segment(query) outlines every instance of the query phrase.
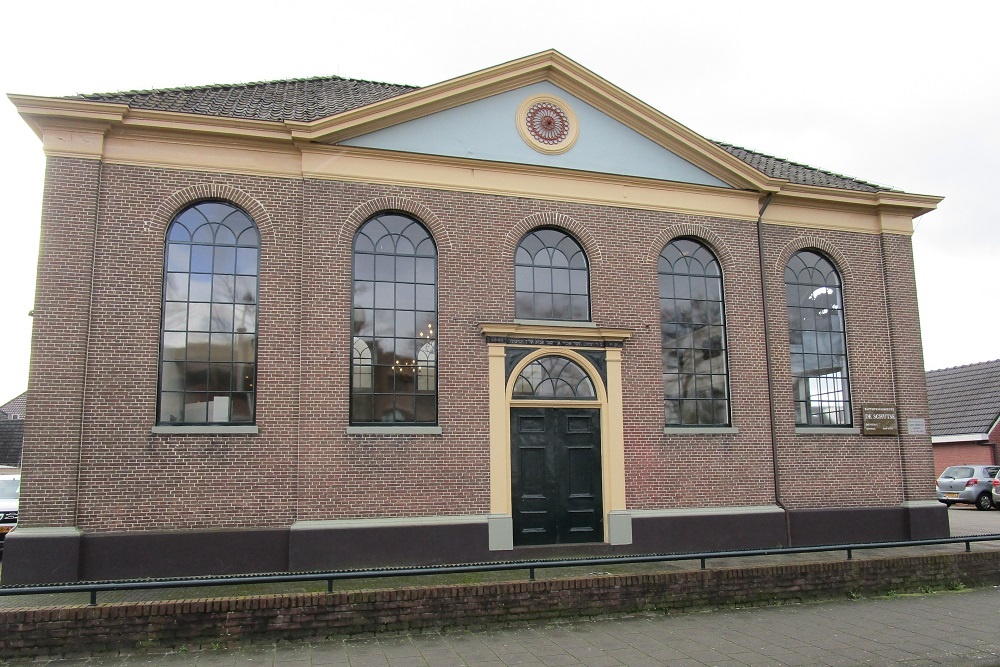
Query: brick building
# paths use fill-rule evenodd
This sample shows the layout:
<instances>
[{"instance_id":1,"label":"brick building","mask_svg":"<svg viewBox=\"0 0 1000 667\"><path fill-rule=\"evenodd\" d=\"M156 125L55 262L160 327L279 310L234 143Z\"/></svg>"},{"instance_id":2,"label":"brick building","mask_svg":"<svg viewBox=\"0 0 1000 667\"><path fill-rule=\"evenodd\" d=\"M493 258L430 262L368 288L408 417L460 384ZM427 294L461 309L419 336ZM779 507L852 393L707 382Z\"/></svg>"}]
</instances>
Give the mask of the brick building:
<instances>
[{"instance_id":1,"label":"brick building","mask_svg":"<svg viewBox=\"0 0 1000 667\"><path fill-rule=\"evenodd\" d=\"M54 98L11 96L48 156L24 457L21 524L7 541L4 583L510 559L556 554L680 551L926 537L947 534L947 518L926 480L934 475L910 239L913 218L933 209L940 198L893 190L704 138L552 50L424 88L332 78ZM862 423L868 408L889 421Z\"/></svg>"},{"instance_id":2,"label":"brick building","mask_svg":"<svg viewBox=\"0 0 1000 667\"><path fill-rule=\"evenodd\" d=\"M949 466L973 464L1000 464L1000 370L1000 359L983 362L935 370L926 373L930 413L930 424L936 472L939 473Z\"/></svg>"}]
</instances>

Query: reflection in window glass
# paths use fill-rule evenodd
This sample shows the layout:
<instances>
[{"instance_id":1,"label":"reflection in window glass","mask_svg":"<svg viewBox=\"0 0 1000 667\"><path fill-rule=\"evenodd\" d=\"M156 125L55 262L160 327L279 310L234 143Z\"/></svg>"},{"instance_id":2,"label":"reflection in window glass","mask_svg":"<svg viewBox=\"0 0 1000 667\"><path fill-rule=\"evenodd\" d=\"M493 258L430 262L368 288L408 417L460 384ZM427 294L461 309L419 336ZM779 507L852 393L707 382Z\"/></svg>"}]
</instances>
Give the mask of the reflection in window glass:
<instances>
[{"instance_id":1,"label":"reflection in window glass","mask_svg":"<svg viewBox=\"0 0 1000 667\"><path fill-rule=\"evenodd\" d=\"M661 253L658 266L660 306L662 368L664 387L664 416L666 425L720 426L729 424L728 372L721 271L717 259L703 244L691 239L677 239L668 244Z\"/></svg>"},{"instance_id":2,"label":"reflection in window glass","mask_svg":"<svg viewBox=\"0 0 1000 667\"><path fill-rule=\"evenodd\" d=\"M836 269L826 258L814 251L805 250L797 253L789 260L784 273L788 310L791 362L796 424L806 426L850 426L852 421L847 365L846 342L841 281Z\"/></svg>"},{"instance_id":3,"label":"reflection in window glass","mask_svg":"<svg viewBox=\"0 0 1000 667\"><path fill-rule=\"evenodd\" d=\"M543 228L528 233L520 242L515 253L515 318L590 321L589 285L589 270L587 258L581 246L572 237L557 229Z\"/></svg>"},{"instance_id":4,"label":"reflection in window glass","mask_svg":"<svg viewBox=\"0 0 1000 667\"><path fill-rule=\"evenodd\" d=\"M165 252L159 406L158 422L162 424L241 424L254 422L257 312L260 236L254 223L242 210L224 202L201 202L182 211L168 227Z\"/></svg>"},{"instance_id":5,"label":"reflection in window glass","mask_svg":"<svg viewBox=\"0 0 1000 667\"><path fill-rule=\"evenodd\" d=\"M596 395L594 385L584 370L572 360L558 356L546 356L535 360L526 366L515 381L512 397L522 399L535 398L594 399Z\"/></svg>"},{"instance_id":6,"label":"reflection in window glass","mask_svg":"<svg viewBox=\"0 0 1000 667\"><path fill-rule=\"evenodd\" d=\"M437 324L437 253L432 237L422 225L409 217L398 214L382 214L364 223L355 237L353 257L353 341L350 420L352 424L433 424L437 422L437 361L436 346Z\"/></svg>"}]
</instances>

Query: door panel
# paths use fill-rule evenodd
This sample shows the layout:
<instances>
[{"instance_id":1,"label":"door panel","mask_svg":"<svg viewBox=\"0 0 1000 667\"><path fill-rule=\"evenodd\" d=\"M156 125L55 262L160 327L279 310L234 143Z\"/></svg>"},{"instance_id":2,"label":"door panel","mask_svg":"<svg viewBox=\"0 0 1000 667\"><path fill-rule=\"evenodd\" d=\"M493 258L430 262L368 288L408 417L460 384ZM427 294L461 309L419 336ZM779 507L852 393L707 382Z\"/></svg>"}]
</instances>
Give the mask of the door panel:
<instances>
[{"instance_id":1,"label":"door panel","mask_svg":"<svg viewBox=\"0 0 1000 667\"><path fill-rule=\"evenodd\" d=\"M512 486L514 541L515 545L571 543L603 541L603 515L600 436L600 410L591 408L511 408Z\"/></svg>"}]
</instances>

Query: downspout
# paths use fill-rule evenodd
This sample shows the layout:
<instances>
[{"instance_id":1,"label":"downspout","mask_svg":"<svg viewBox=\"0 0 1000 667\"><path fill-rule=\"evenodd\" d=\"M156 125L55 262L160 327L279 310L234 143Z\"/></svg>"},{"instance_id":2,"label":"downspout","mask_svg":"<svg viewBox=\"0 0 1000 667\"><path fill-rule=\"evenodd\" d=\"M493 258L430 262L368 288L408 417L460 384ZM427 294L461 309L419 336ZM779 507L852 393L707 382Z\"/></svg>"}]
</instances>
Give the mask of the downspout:
<instances>
[{"instance_id":1,"label":"downspout","mask_svg":"<svg viewBox=\"0 0 1000 667\"><path fill-rule=\"evenodd\" d=\"M757 223L757 234L762 303L762 311L764 323L764 345L767 377L773 473L776 504L783 510L785 519L786 545L791 546L791 534L790 517L783 501L778 461L778 451L776 435L776 412L774 400L773 367L770 353L771 349L770 320L768 303L767 272L764 253L763 226L762 218L772 200L774 192L767 194L760 207Z\"/></svg>"}]
</instances>

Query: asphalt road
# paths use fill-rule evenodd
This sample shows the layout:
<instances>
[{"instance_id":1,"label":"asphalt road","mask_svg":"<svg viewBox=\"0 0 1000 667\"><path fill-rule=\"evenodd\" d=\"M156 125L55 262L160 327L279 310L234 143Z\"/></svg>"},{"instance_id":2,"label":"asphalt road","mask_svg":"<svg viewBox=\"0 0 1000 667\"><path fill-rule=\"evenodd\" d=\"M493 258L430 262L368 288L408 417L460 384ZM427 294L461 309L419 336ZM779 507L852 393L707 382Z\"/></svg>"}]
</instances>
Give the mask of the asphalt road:
<instances>
[{"instance_id":1,"label":"asphalt road","mask_svg":"<svg viewBox=\"0 0 1000 667\"><path fill-rule=\"evenodd\" d=\"M951 532L951 536L960 536L986 534L1000 534L1000 511L995 509L987 511L980 511L969 505L953 505L948 511Z\"/></svg>"}]
</instances>

